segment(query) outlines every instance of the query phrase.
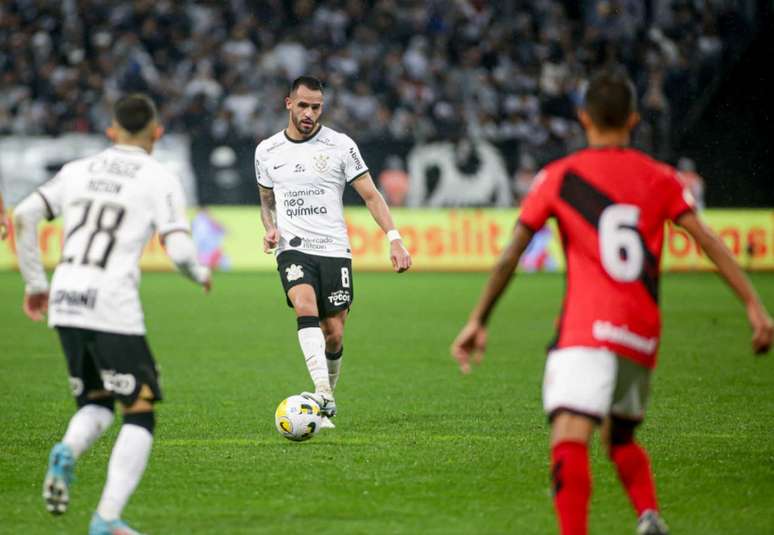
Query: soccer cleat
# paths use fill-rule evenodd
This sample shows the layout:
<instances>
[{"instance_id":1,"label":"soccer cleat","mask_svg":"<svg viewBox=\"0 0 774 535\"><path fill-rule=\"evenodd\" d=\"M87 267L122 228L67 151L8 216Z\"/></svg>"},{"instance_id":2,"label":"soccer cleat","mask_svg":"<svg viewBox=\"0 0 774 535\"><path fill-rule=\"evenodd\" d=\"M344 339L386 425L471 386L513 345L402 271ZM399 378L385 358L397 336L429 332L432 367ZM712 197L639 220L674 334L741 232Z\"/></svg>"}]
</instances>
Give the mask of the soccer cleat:
<instances>
[{"instance_id":1,"label":"soccer cleat","mask_svg":"<svg viewBox=\"0 0 774 535\"><path fill-rule=\"evenodd\" d=\"M141 533L133 529L120 519L109 521L102 519L99 514L95 512L92 518L89 528L89 535L142 535Z\"/></svg>"},{"instance_id":2,"label":"soccer cleat","mask_svg":"<svg viewBox=\"0 0 774 535\"><path fill-rule=\"evenodd\" d=\"M54 515L58 515L65 512L69 503L69 486L73 479L73 474L75 459L71 448L63 443L57 443L50 452L48 468L43 485L43 491L42 496L45 501L47 510Z\"/></svg>"},{"instance_id":3,"label":"soccer cleat","mask_svg":"<svg viewBox=\"0 0 774 535\"><path fill-rule=\"evenodd\" d=\"M639 516L637 527L637 535L668 535L669 533L668 527L657 511L653 510L646 510Z\"/></svg>"},{"instance_id":4,"label":"soccer cleat","mask_svg":"<svg viewBox=\"0 0 774 535\"><path fill-rule=\"evenodd\" d=\"M336 404L332 394L325 394L317 392L313 393L309 392L302 392L301 396L314 401L319 405L322 415L330 418L336 415Z\"/></svg>"},{"instance_id":5,"label":"soccer cleat","mask_svg":"<svg viewBox=\"0 0 774 535\"><path fill-rule=\"evenodd\" d=\"M334 423L326 416L322 416L320 425L320 429L333 429L336 427Z\"/></svg>"}]
</instances>

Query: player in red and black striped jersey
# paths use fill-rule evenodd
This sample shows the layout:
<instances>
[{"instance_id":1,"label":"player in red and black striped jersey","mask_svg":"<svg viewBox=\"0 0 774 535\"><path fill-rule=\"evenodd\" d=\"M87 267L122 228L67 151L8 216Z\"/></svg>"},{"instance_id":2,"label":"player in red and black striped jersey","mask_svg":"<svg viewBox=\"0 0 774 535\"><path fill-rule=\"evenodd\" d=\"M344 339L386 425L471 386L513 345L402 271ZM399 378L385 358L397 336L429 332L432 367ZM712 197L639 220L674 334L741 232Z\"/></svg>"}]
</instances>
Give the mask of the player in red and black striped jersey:
<instances>
[{"instance_id":1,"label":"player in red and black striped jersey","mask_svg":"<svg viewBox=\"0 0 774 535\"><path fill-rule=\"evenodd\" d=\"M549 351L543 383L543 405L551 423L551 459L555 504L562 534L585 535L591 487L587 445L597 424L602 424L603 440L639 518L637 534L658 535L669 532L659 513L649 459L644 449L634 439L635 428L643 419L648 397L651 369L655 366L661 328L658 301L660 262L665 223L670 220L684 227L700 245L745 306L753 332L752 345L755 353L767 353L774 337L774 323L750 283L723 242L696 216L693 198L682 186L674 169L628 147L631 131L638 122L635 89L625 76L602 72L591 80L578 116L587 134L588 148L552 163L540 172L525 201L511 241L504 251L468 321L452 345L452 353L465 373L482 358L486 343L486 324L495 304L507 286L532 235L553 217L557 222L567 263L567 287L556 338Z\"/></svg>"},{"instance_id":2,"label":"player in red and black striped jersey","mask_svg":"<svg viewBox=\"0 0 774 535\"><path fill-rule=\"evenodd\" d=\"M677 179L674 169L653 160L639 151L621 146L592 146L592 147L550 164L541 172L523 206L518 222L532 232L540 230L551 215L557 219L567 261L567 291L555 347L604 347L649 368L654 367L660 329L658 298L658 280L665 221L676 221L693 210L693 201Z\"/></svg>"}]
</instances>

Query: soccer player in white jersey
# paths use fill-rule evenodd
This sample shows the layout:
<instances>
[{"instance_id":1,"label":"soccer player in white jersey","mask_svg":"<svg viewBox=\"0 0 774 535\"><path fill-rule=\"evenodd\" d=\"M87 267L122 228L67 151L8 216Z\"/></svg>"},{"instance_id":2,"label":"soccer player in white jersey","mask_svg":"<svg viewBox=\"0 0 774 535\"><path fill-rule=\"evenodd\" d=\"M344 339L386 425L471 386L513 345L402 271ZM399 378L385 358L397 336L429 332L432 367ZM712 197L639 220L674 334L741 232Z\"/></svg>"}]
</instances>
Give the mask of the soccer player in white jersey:
<instances>
[{"instance_id":1,"label":"soccer player in white jersey","mask_svg":"<svg viewBox=\"0 0 774 535\"><path fill-rule=\"evenodd\" d=\"M108 134L116 145L94 156L73 161L26 199L15 210L19 263L26 285L23 309L32 320L40 321L48 311L50 326L57 329L67 361L70 385L78 407L61 441L52 448L42 493L48 510L55 515L65 512L69 502L69 490L75 462L113 423L115 399L123 408L123 424L111 454L105 487L89 528L89 535L130 535L138 533L120 519L123 508L141 479L150 453L155 422L154 403L162 399L156 366L146 341L144 319L138 292L140 273L138 265L144 246L157 231L167 252L182 273L210 291L210 271L198 264L186 217L183 192L179 179L149 155L164 130L158 124L155 106L146 95L136 94L121 98L115 105L113 122ZM36 234L37 223L46 216L49 220L62 215L64 238L61 261L55 270L50 289L41 263Z\"/></svg>"},{"instance_id":2,"label":"soccer player in white jersey","mask_svg":"<svg viewBox=\"0 0 774 535\"><path fill-rule=\"evenodd\" d=\"M303 393L319 404L324 415L323 427L334 427L329 419L337 412L333 394L339 377L343 350L342 342L345 322L354 297L351 251L343 211L342 197L346 184L351 184L362 198L375 221L386 234L390 244L390 256L394 270L399 273L411 268L411 259L393 222L389 209L374 183L356 144L350 137L322 125L320 119L323 109L323 87L318 79L304 75L294 81L285 102L289 117L287 128L260 143L255 150L255 171L260 193L262 221L266 231L263 242L266 253L276 249L278 269L289 306L296 310L299 343L316 391Z\"/></svg>"}]
</instances>

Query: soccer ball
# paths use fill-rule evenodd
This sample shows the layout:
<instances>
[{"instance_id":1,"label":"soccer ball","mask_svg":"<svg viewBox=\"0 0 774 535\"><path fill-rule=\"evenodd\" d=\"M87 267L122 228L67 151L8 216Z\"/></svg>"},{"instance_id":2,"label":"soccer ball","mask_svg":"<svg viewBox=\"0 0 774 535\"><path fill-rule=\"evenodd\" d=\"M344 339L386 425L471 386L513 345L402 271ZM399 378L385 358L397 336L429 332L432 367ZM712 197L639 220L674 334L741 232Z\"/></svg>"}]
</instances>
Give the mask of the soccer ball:
<instances>
[{"instance_id":1,"label":"soccer ball","mask_svg":"<svg viewBox=\"0 0 774 535\"><path fill-rule=\"evenodd\" d=\"M286 438L293 441L304 441L313 437L319 430L321 423L321 415L319 405L314 401L306 398L300 395L292 395L280 403L275 412L275 424L278 432Z\"/></svg>"}]
</instances>

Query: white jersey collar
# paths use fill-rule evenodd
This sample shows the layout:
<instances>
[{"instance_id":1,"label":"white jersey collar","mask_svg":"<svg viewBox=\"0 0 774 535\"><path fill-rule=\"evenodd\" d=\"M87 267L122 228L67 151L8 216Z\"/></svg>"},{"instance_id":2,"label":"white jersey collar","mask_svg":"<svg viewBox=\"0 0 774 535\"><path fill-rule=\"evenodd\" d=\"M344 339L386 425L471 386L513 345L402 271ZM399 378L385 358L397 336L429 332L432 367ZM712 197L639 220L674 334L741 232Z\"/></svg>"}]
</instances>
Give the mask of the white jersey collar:
<instances>
[{"instance_id":1,"label":"white jersey collar","mask_svg":"<svg viewBox=\"0 0 774 535\"><path fill-rule=\"evenodd\" d=\"M122 144L115 144L112 148L120 150L135 152L146 153L146 151L142 148L138 146L134 145Z\"/></svg>"}]
</instances>

